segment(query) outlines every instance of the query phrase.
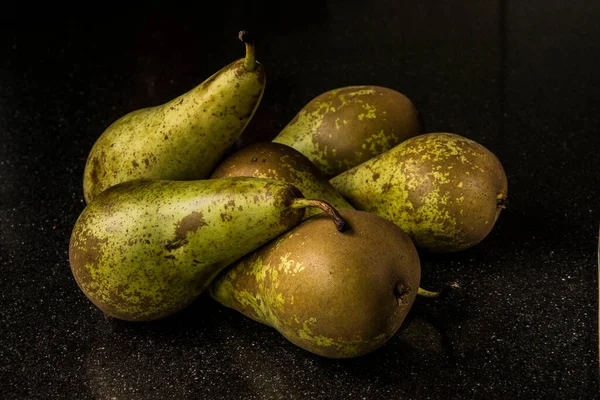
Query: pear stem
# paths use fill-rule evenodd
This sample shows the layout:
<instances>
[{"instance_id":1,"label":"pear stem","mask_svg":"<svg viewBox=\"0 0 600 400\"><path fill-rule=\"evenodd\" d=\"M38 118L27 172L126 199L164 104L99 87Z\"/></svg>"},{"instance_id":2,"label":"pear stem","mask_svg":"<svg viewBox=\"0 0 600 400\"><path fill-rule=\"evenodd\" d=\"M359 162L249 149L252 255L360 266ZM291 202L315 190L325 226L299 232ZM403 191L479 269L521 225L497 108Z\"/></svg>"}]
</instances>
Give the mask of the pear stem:
<instances>
[{"instance_id":1,"label":"pear stem","mask_svg":"<svg viewBox=\"0 0 600 400\"><path fill-rule=\"evenodd\" d=\"M459 289L460 287L459 283L455 281L451 282L450 282L443 287L440 291L430 291L419 287L417 291L417 295L427 298L439 298L446 294L450 289Z\"/></svg>"},{"instance_id":2,"label":"pear stem","mask_svg":"<svg viewBox=\"0 0 600 400\"><path fill-rule=\"evenodd\" d=\"M245 43L246 53L244 64L244 68L249 72L254 71L256 67L255 52L255 46L250 34L246 31L240 31L238 36L241 41Z\"/></svg>"},{"instance_id":3,"label":"pear stem","mask_svg":"<svg viewBox=\"0 0 600 400\"><path fill-rule=\"evenodd\" d=\"M318 207L326 214L331 218L332 218L337 230L341 232L344 230L346 223L345 221L336 209L328 203L322 200L312 199L296 198L290 207L295 208Z\"/></svg>"},{"instance_id":4,"label":"pear stem","mask_svg":"<svg viewBox=\"0 0 600 400\"><path fill-rule=\"evenodd\" d=\"M417 293L417 295L424 297L431 298L437 298L439 297L441 292L436 292L427 290L420 287L419 286Z\"/></svg>"}]
</instances>

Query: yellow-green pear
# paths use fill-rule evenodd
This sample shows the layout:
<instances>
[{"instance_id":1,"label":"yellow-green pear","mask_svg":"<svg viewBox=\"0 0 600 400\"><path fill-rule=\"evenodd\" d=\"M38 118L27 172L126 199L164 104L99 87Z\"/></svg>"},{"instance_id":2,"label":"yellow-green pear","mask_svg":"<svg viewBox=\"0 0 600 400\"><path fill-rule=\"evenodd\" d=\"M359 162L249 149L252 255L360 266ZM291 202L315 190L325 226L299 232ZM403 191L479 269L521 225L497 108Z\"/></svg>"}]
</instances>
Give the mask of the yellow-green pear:
<instances>
[{"instance_id":1,"label":"yellow-green pear","mask_svg":"<svg viewBox=\"0 0 600 400\"><path fill-rule=\"evenodd\" d=\"M246 40L246 57L235 61L220 70L191 90L163 104L132 111L111 124L99 137L89 153L84 172L83 187L86 202L90 202L102 191L121 182L138 179L191 180L205 179L242 133L257 109L264 91L266 79L264 68L255 58L254 46L245 32L240 32L240 39Z\"/></svg>"},{"instance_id":2,"label":"yellow-green pear","mask_svg":"<svg viewBox=\"0 0 600 400\"><path fill-rule=\"evenodd\" d=\"M372 158L390 149L401 142L422 132L422 121L418 111L412 101L402 93L386 87L362 85L337 88L321 94L308 102L272 141L291 146L306 156L329 178L339 174Z\"/></svg>"},{"instance_id":3,"label":"yellow-green pear","mask_svg":"<svg viewBox=\"0 0 600 400\"><path fill-rule=\"evenodd\" d=\"M507 204L507 178L499 159L490 151L479 143L460 135L440 132L424 134L411 138L388 151L330 180L334 187L357 209L375 213L391 220L412 237L418 247L435 252L455 252L474 246L486 237L492 229L501 211Z\"/></svg>"},{"instance_id":4,"label":"yellow-green pear","mask_svg":"<svg viewBox=\"0 0 600 400\"><path fill-rule=\"evenodd\" d=\"M421 273L419 257L410 237L390 221L374 214L355 210L339 210L347 225L342 233L336 230L328 217L323 214L312 216L279 237L230 265L210 285L209 292L214 299L225 306L232 308L253 319L274 328L295 345L321 356L333 358L349 358L364 355L382 346L394 335L405 319L417 295Z\"/></svg>"},{"instance_id":5,"label":"yellow-green pear","mask_svg":"<svg viewBox=\"0 0 600 400\"><path fill-rule=\"evenodd\" d=\"M338 210L353 208L330 183L328 178L305 156L293 148L279 143L269 142L259 142L247 146L235 152L219 163L218 167L212 173L211 178L217 178L239 176L252 176L279 180L290 183L299 189L305 197L324 200ZM315 207L306 210L304 219L323 211Z\"/></svg>"},{"instance_id":6,"label":"yellow-green pear","mask_svg":"<svg viewBox=\"0 0 600 400\"><path fill-rule=\"evenodd\" d=\"M342 229L343 221L334 209L324 202L303 198L299 190L292 185L279 181L249 177L189 181L139 180L120 183L104 191L86 206L76 222L70 239L69 256L71 268L78 285L88 298L107 315L125 320L146 321L166 317L184 308L202 293L219 271L237 259L280 235L302 221L305 206L322 206L333 218L338 227Z\"/></svg>"}]
</instances>

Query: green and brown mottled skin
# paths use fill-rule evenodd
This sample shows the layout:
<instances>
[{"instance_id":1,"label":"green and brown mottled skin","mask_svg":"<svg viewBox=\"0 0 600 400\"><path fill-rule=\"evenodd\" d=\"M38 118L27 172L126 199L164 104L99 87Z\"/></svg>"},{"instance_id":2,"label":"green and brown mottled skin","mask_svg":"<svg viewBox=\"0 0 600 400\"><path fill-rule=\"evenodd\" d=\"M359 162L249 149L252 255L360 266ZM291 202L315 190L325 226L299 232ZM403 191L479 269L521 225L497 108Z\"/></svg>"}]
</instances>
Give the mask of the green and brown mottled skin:
<instances>
[{"instance_id":1,"label":"green and brown mottled skin","mask_svg":"<svg viewBox=\"0 0 600 400\"><path fill-rule=\"evenodd\" d=\"M265 70L257 61L252 71L246 70L245 59L240 59L226 66L199 85L188 92L162 105L134 111L117 120L104 131L92 148L85 167L83 184L85 201L89 203L104 190L121 182L137 179L194 180L207 178L219 161L241 134L253 116L261 100L266 82Z\"/></svg>"},{"instance_id":2,"label":"green and brown mottled skin","mask_svg":"<svg viewBox=\"0 0 600 400\"><path fill-rule=\"evenodd\" d=\"M469 248L484 239L492 229L507 200L507 179L503 168L497 157L485 147L463 136L444 132L423 134L410 139L381 155L335 177L330 182L357 209L375 213L393 221L413 238L418 247L434 252L454 252Z\"/></svg>"},{"instance_id":3,"label":"green and brown mottled skin","mask_svg":"<svg viewBox=\"0 0 600 400\"><path fill-rule=\"evenodd\" d=\"M293 148L282 144L271 142L258 142L245 147L228 156L219 165L212 173L211 178L218 178L240 176L249 176L279 180L292 184L300 190L305 198L324 200L338 210L353 208L337 191L323 174L308 158ZM310 208L306 210L304 218L323 212L318 208Z\"/></svg>"},{"instance_id":4,"label":"green and brown mottled skin","mask_svg":"<svg viewBox=\"0 0 600 400\"><path fill-rule=\"evenodd\" d=\"M305 105L293 119L272 141L293 147L309 158L329 179L386 151L405 140L422 133L422 124L418 111L410 99L395 90L378 86L348 86L326 92L318 96Z\"/></svg>"},{"instance_id":5,"label":"green and brown mottled skin","mask_svg":"<svg viewBox=\"0 0 600 400\"><path fill-rule=\"evenodd\" d=\"M75 224L70 241L69 255L71 268L79 287L92 302L108 315L124 320L143 321L159 319L179 311L201 294L218 272L233 261L257 248L298 224L302 220L304 209L291 209L294 201L302 196L294 186L279 181L245 177L194 181L136 180L115 185L98 196L85 208Z\"/></svg>"},{"instance_id":6,"label":"green and brown mottled skin","mask_svg":"<svg viewBox=\"0 0 600 400\"><path fill-rule=\"evenodd\" d=\"M322 214L311 217L270 243L247 255L224 270L211 284L208 291L215 300L277 330L292 343L312 353L331 358L347 358L360 356L379 348L394 335L403 322L415 299L420 281L420 261L415 247L409 236L391 222L374 214L353 210L340 210L349 228L339 233L328 217Z\"/></svg>"}]
</instances>

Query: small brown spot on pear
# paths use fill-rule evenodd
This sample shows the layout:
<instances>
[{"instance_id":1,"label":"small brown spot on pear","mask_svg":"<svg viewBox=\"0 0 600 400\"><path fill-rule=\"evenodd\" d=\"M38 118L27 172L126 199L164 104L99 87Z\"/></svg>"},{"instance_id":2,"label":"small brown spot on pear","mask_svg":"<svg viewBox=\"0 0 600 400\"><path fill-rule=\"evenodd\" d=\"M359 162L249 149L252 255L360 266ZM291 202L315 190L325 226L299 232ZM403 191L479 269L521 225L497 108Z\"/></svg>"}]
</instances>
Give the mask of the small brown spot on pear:
<instances>
[{"instance_id":1,"label":"small brown spot on pear","mask_svg":"<svg viewBox=\"0 0 600 400\"><path fill-rule=\"evenodd\" d=\"M221 213L220 216L222 221L224 222L228 222L232 220L232 215L230 214L225 213Z\"/></svg>"},{"instance_id":2,"label":"small brown spot on pear","mask_svg":"<svg viewBox=\"0 0 600 400\"><path fill-rule=\"evenodd\" d=\"M186 238L188 232L194 232L207 225L204 219L202 212L193 211L189 215L185 217L177 224L175 233L177 240L182 240Z\"/></svg>"}]
</instances>

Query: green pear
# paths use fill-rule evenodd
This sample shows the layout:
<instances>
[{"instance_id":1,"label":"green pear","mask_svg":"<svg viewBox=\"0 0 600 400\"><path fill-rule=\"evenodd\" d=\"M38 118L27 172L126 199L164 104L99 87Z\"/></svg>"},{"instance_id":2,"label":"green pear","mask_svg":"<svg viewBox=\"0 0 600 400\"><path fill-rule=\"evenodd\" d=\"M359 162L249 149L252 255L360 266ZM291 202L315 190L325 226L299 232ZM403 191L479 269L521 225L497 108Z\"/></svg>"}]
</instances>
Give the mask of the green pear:
<instances>
[{"instance_id":1,"label":"green pear","mask_svg":"<svg viewBox=\"0 0 600 400\"><path fill-rule=\"evenodd\" d=\"M497 157L485 147L468 138L453 133L428 133L407 140L389 151L335 177L330 182L357 209L375 213L391 220L412 237L418 247L434 252L455 252L474 246L486 237L492 229L501 211L507 204L507 179L503 168Z\"/></svg>"},{"instance_id":2,"label":"green pear","mask_svg":"<svg viewBox=\"0 0 600 400\"><path fill-rule=\"evenodd\" d=\"M266 79L264 68L255 60L254 45L248 41L246 33L240 31L240 39L246 40L246 57L227 65L196 87L164 104L145 108L130 112L110 125L97 140L89 153L84 172L83 187L86 202L90 202L102 191L121 182L138 179L183 180L195 180L207 178L219 161L232 146L248 124L260 102L264 91Z\"/></svg>"},{"instance_id":3,"label":"green pear","mask_svg":"<svg viewBox=\"0 0 600 400\"><path fill-rule=\"evenodd\" d=\"M327 217L321 214L307 219L281 236L230 265L214 280L208 290L212 298L223 305L234 309L254 320L274 328L295 345L321 356L333 358L347 358L360 356L379 348L391 338L402 324L412 306L418 291L421 271L417 251L409 236L391 222L374 214L353 210L339 210L346 223L346 230L337 232Z\"/></svg>"},{"instance_id":4,"label":"green pear","mask_svg":"<svg viewBox=\"0 0 600 400\"><path fill-rule=\"evenodd\" d=\"M306 156L289 146L272 142L259 142L247 146L230 155L219 164L212 174L210 178L218 178L240 176L251 176L279 180L290 183L299 189L305 197L324 200L338 210L353 208L336 190L322 173ZM311 208L306 210L304 219L323 211L318 208Z\"/></svg>"},{"instance_id":5,"label":"green pear","mask_svg":"<svg viewBox=\"0 0 600 400\"><path fill-rule=\"evenodd\" d=\"M70 241L69 255L71 268L78 285L88 298L106 314L123 320L144 321L163 318L181 310L202 293L218 272L235 260L288 230L299 223L307 206L322 206L333 216L341 230L344 222L328 204L315 200L304 199L298 189L292 185L279 181L248 177L222 179L189 181L137 180L118 184L104 191L85 207L75 224Z\"/></svg>"},{"instance_id":6,"label":"green pear","mask_svg":"<svg viewBox=\"0 0 600 400\"><path fill-rule=\"evenodd\" d=\"M401 142L422 132L422 122L418 111L410 99L395 90L378 86L349 86L327 91L308 102L272 141L293 147L306 156L330 178L364 162L390 149Z\"/></svg>"}]
</instances>

